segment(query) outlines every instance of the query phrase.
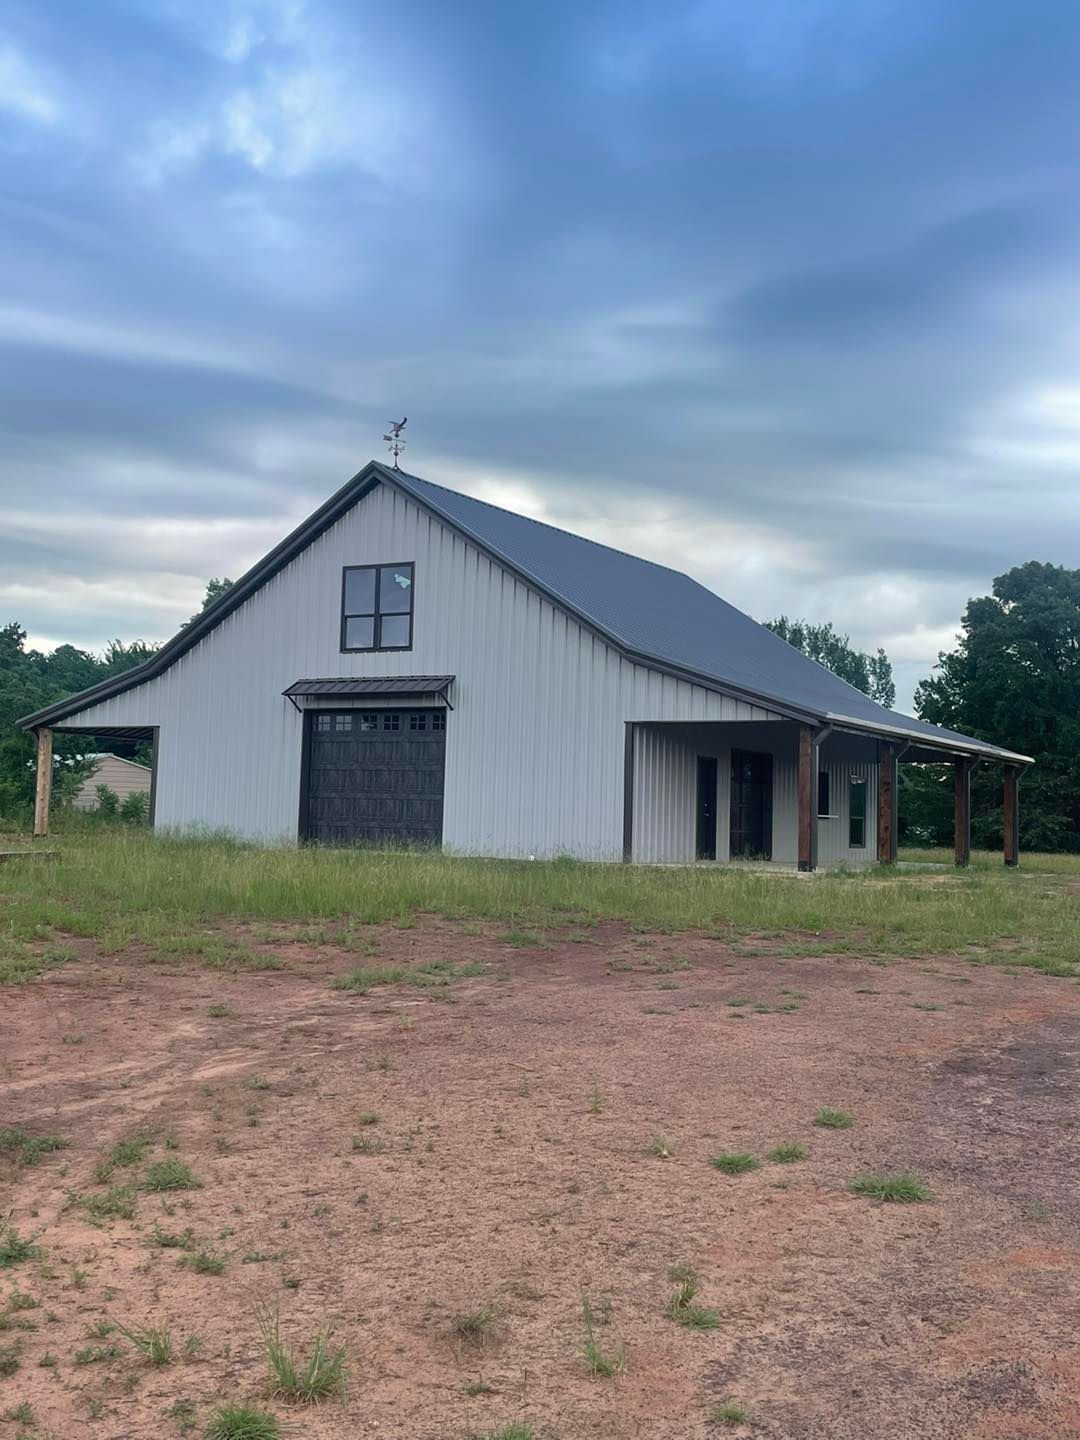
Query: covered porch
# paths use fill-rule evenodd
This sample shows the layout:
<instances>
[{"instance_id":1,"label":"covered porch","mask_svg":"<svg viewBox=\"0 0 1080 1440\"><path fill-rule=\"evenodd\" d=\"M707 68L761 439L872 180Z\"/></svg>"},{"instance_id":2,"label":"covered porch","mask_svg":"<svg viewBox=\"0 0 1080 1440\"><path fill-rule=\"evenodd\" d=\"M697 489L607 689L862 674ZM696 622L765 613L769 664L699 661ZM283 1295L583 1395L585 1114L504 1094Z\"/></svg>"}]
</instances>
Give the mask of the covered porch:
<instances>
[{"instance_id":1,"label":"covered porch","mask_svg":"<svg viewBox=\"0 0 1080 1440\"><path fill-rule=\"evenodd\" d=\"M954 771L955 861L966 866L971 856L971 773L983 761L977 754L852 728L777 719L721 722L627 722L624 753L624 861L638 863L764 861L808 871L831 865L858 867L897 862L899 763L952 763ZM1021 764L1003 763L1004 864L1018 864L1018 786Z\"/></svg>"},{"instance_id":2,"label":"covered porch","mask_svg":"<svg viewBox=\"0 0 1080 1440\"><path fill-rule=\"evenodd\" d=\"M157 792L159 727L87 726L57 724L37 727L34 732L36 743L36 768L33 834L36 839L48 836L54 774L54 734L81 735L96 741L110 741L121 753L138 746L149 745L151 752L151 778L148 820L150 827L154 824Z\"/></svg>"}]
</instances>

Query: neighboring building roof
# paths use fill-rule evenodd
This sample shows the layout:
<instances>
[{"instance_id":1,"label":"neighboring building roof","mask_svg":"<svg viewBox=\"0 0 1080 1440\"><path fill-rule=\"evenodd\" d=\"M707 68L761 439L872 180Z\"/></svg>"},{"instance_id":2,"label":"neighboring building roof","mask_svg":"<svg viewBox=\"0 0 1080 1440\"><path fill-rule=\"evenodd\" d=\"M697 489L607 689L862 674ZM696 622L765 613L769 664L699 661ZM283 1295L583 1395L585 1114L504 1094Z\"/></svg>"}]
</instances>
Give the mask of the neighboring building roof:
<instances>
[{"instance_id":1,"label":"neighboring building roof","mask_svg":"<svg viewBox=\"0 0 1080 1440\"><path fill-rule=\"evenodd\" d=\"M151 767L126 757L117 755L113 752L86 752L77 758L84 760L91 760L102 761L106 759L113 759L122 764L133 766L138 769L151 773Z\"/></svg>"},{"instance_id":2,"label":"neighboring building roof","mask_svg":"<svg viewBox=\"0 0 1080 1440\"><path fill-rule=\"evenodd\" d=\"M1027 763L1030 758L886 709L683 573L625 553L372 461L278 546L144 664L23 719L24 728L51 724L161 673L381 482L405 493L615 645L620 651L644 664L743 695L800 718L904 738L913 743Z\"/></svg>"}]
</instances>

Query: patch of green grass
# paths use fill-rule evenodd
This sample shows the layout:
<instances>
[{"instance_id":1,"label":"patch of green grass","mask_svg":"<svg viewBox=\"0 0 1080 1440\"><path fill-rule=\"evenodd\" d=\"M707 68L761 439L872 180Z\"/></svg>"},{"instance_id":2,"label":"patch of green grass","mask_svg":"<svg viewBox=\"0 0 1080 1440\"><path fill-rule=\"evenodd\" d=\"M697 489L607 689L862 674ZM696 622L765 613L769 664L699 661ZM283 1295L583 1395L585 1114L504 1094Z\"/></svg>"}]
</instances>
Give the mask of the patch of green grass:
<instances>
[{"instance_id":1,"label":"patch of green grass","mask_svg":"<svg viewBox=\"0 0 1080 1440\"><path fill-rule=\"evenodd\" d=\"M73 1357L73 1363L77 1366L81 1366L109 1361L121 1357L122 1351L114 1343L106 1346L88 1346L75 1351Z\"/></svg>"},{"instance_id":2,"label":"patch of green grass","mask_svg":"<svg viewBox=\"0 0 1080 1440\"><path fill-rule=\"evenodd\" d=\"M117 1168L128 1168L142 1162L155 1140L151 1134L143 1132L135 1136L118 1142L108 1149L95 1166L94 1179L99 1183L105 1183Z\"/></svg>"},{"instance_id":3,"label":"patch of green grass","mask_svg":"<svg viewBox=\"0 0 1080 1440\"><path fill-rule=\"evenodd\" d=\"M221 1002L216 1002L208 1006L207 1013L208 1017L213 1018L227 1018L232 1016L233 1012L231 1008L227 1003Z\"/></svg>"},{"instance_id":4,"label":"patch of green grass","mask_svg":"<svg viewBox=\"0 0 1080 1440\"><path fill-rule=\"evenodd\" d=\"M725 1003L730 1007L744 1007L750 1005L751 1001L745 998L730 998Z\"/></svg>"},{"instance_id":5,"label":"patch of green grass","mask_svg":"<svg viewBox=\"0 0 1080 1440\"><path fill-rule=\"evenodd\" d=\"M21 1365L20 1345L17 1341L14 1345L0 1346L0 1378L9 1378L17 1372Z\"/></svg>"},{"instance_id":6,"label":"patch of green grass","mask_svg":"<svg viewBox=\"0 0 1080 1440\"><path fill-rule=\"evenodd\" d=\"M590 1093L588 1108L591 1114L597 1115L601 1114L604 1107L605 1099L598 1083L594 1083L593 1089Z\"/></svg>"},{"instance_id":7,"label":"patch of green grass","mask_svg":"<svg viewBox=\"0 0 1080 1440\"><path fill-rule=\"evenodd\" d=\"M29 1166L36 1165L43 1155L66 1149L68 1142L60 1136L52 1135L34 1135L22 1127L0 1128L0 1155L11 1157L18 1165Z\"/></svg>"},{"instance_id":8,"label":"patch of green grass","mask_svg":"<svg viewBox=\"0 0 1080 1440\"><path fill-rule=\"evenodd\" d=\"M669 1268L668 1279L676 1283L676 1288L670 1296L664 1310L666 1317L688 1329L701 1330L716 1329L719 1324L719 1314L715 1309L695 1303L700 1290L700 1280L691 1266L677 1265Z\"/></svg>"},{"instance_id":9,"label":"patch of green grass","mask_svg":"<svg viewBox=\"0 0 1080 1440\"><path fill-rule=\"evenodd\" d=\"M201 1183L186 1163L174 1155L150 1165L145 1173L141 1188L151 1193L200 1189Z\"/></svg>"},{"instance_id":10,"label":"patch of green grass","mask_svg":"<svg viewBox=\"0 0 1080 1440\"><path fill-rule=\"evenodd\" d=\"M467 1436L465 1440L539 1440L539 1435L531 1423L521 1420L515 1420L497 1429L480 1432L473 1432Z\"/></svg>"},{"instance_id":11,"label":"patch of green grass","mask_svg":"<svg viewBox=\"0 0 1080 1440\"><path fill-rule=\"evenodd\" d=\"M489 1395L495 1393L495 1389L492 1385L481 1378L476 1380L466 1382L463 1386L463 1392L466 1396L473 1397L484 1395Z\"/></svg>"},{"instance_id":12,"label":"patch of green grass","mask_svg":"<svg viewBox=\"0 0 1080 1440\"><path fill-rule=\"evenodd\" d=\"M647 1148L647 1153L657 1158L666 1159L671 1157L674 1152L673 1147L663 1135L658 1134L653 1136Z\"/></svg>"},{"instance_id":13,"label":"patch of green grass","mask_svg":"<svg viewBox=\"0 0 1080 1440\"><path fill-rule=\"evenodd\" d=\"M620 1345L608 1354L596 1338L594 1313L588 1298L582 1297L582 1318L585 1334L583 1348L585 1360L592 1375L610 1379L625 1369L625 1348Z\"/></svg>"},{"instance_id":14,"label":"patch of green grass","mask_svg":"<svg viewBox=\"0 0 1080 1440\"><path fill-rule=\"evenodd\" d=\"M250 1089L258 1091L270 1090L270 1082L260 1075L256 1074L248 1077L242 1082L244 1087Z\"/></svg>"},{"instance_id":15,"label":"patch of green grass","mask_svg":"<svg viewBox=\"0 0 1080 1440\"><path fill-rule=\"evenodd\" d=\"M204 1440L281 1440L283 1433L280 1423L272 1413L246 1404L224 1404L217 1407L210 1415L204 1434Z\"/></svg>"},{"instance_id":16,"label":"patch of green grass","mask_svg":"<svg viewBox=\"0 0 1080 1440\"><path fill-rule=\"evenodd\" d=\"M478 1345L484 1344L493 1331L497 1320L497 1310L491 1303L480 1306L474 1311L459 1314L452 1318L452 1331L458 1339L467 1343Z\"/></svg>"},{"instance_id":17,"label":"patch of green grass","mask_svg":"<svg viewBox=\"0 0 1080 1440\"><path fill-rule=\"evenodd\" d=\"M200 1248L183 1256L180 1263L187 1268L198 1274L218 1276L223 1274L227 1266L227 1257L215 1251L205 1248Z\"/></svg>"},{"instance_id":18,"label":"patch of green grass","mask_svg":"<svg viewBox=\"0 0 1080 1440\"><path fill-rule=\"evenodd\" d=\"M707 1417L707 1422L710 1426L721 1427L735 1427L749 1422L750 1414L747 1408L738 1403L729 1401L712 1406Z\"/></svg>"},{"instance_id":19,"label":"patch of green grass","mask_svg":"<svg viewBox=\"0 0 1080 1440\"><path fill-rule=\"evenodd\" d=\"M741 1175L760 1168L760 1162L751 1154L744 1152L723 1152L714 1156L710 1157L709 1164L714 1168L729 1176Z\"/></svg>"},{"instance_id":20,"label":"patch of green grass","mask_svg":"<svg viewBox=\"0 0 1080 1440\"><path fill-rule=\"evenodd\" d=\"M790 1163L800 1161L806 1158L808 1153L805 1147L797 1142L785 1142L778 1145L768 1152L767 1158L774 1163Z\"/></svg>"},{"instance_id":21,"label":"patch of green grass","mask_svg":"<svg viewBox=\"0 0 1080 1440\"><path fill-rule=\"evenodd\" d=\"M134 1219L135 1213L136 1192L133 1186L113 1185L102 1193L90 1193L79 1196L78 1202L88 1215L95 1220L118 1218L129 1220Z\"/></svg>"},{"instance_id":22,"label":"patch of green grass","mask_svg":"<svg viewBox=\"0 0 1080 1440\"><path fill-rule=\"evenodd\" d=\"M927 1186L915 1175L908 1171L889 1175L868 1174L857 1177L849 1184L849 1189L854 1193L886 1202L909 1203L930 1201L933 1197Z\"/></svg>"},{"instance_id":23,"label":"patch of green grass","mask_svg":"<svg viewBox=\"0 0 1080 1440\"><path fill-rule=\"evenodd\" d=\"M177 1248L183 1250L191 1250L194 1245L194 1237L190 1226L181 1232L170 1232L163 1230L157 1221L155 1221L151 1233L151 1242L163 1248Z\"/></svg>"},{"instance_id":24,"label":"patch of green grass","mask_svg":"<svg viewBox=\"0 0 1080 1440\"><path fill-rule=\"evenodd\" d=\"M842 1110L826 1107L822 1107L814 1117L814 1124L822 1128L837 1130L853 1128L855 1122L854 1116Z\"/></svg>"},{"instance_id":25,"label":"patch of green grass","mask_svg":"<svg viewBox=\"0 0 1080 1440\"><path fill-rule=\"evenodd\" d=\"M517 929L510 929L498 935L496 939L503 944L515 948L526 948L541 945L541 936L535 932Z\"/></svg>"},{"instance_id":26,"label":"patch of green grass","mask_svg":"<svg viewBox=\"0 0 1080 1440\"><path fill-rule=\"evenodd\" d=\"M170 1332L162 1328L146 1327L130 1328L118 1323L116 1328L134 1347L146 1362L154 1366L163 1366L169 1364L173 1357L173 1344Z\"/></svg>"},{"instance_id":27,"label":"patch of green grass","mask_svg":"<svg viewBox=\"0 0 1080 1440\"><path fill-rule=\"evenodd\" d=\"M315 1335L306 1359L281 1338L279 1313L261 1305L257 1312L257 1321L270 1373L271 1387L274 1394L295 1402L306 1403L341 1394L344 1388L347 1371L347 1352L344 1346L335 1347L331 1344L333 1327L328 1325Z\"/></svg>"},{"instance_id":28,"label":"patch of green grass","mask_svg":"<svg viewBox=\"0 0 1080 1440\"><path fill-rule=\"evenodd\" d=\"M34 1412L29 1402L22 1402L4 1411L0 1417L7 1421L29 1425L34 1424Z\"/></svg>"},{"instance_id":29,"label":"patch of green grass","mask_svg":"<svg viewBox=\"0 0 1080 1440\"><path fill-rule=\"evenodd\" d=\"M364 1136L352 1136L351 1148L354 1153L371 1155L384 1153L388 1148L387 1142L380 1139Z\"/></svg>"},{"instance_id":30,"label":"patch of green grass","mask_svg":"<svg viewBox=\"0 0 1080 1440\"><path fill-rule=\"evenodd\" d=\"M457 965L444 961L433 961L413 967L389 964L361 966L334 978L331 982L332 988L364 995L377 985L406 984L418 988L431 988L449 985L453 980L473 977L487 973L487 967L479 962L470 962Z\"/></svg>"},{"instance_id":31,"label":"patch of green grass","mask_svg":"<svg viewBox=\"0 0 1080 1440\"><path fill-rule=\"evenodd\" d=\"M357 1117L357 1122L360 1126L365 1127L372 1126L378 1123L379 1117L377 1113L369 1111L361 1111Z\"/></svg>"},{"instance_id":32,"label":"patch of green grass","mask_svg":"<svg viewBox=\"0 0 1080 1440\"><path fill-rule=\"evenodd\" d=\"M0 1269L8 1268L31 1259L41 1258L42 1250L30 1240L24 1240L18 1234L13 1225L0 1226Z\"/></svg>"}]
</instances>

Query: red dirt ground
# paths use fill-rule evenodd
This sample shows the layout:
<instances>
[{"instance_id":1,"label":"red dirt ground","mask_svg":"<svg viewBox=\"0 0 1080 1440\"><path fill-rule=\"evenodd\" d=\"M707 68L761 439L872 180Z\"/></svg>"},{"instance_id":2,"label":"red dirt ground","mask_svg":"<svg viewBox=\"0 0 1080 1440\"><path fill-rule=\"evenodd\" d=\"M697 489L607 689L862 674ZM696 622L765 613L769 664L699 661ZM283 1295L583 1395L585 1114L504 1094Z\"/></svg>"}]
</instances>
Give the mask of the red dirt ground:
<instances>
[{"instance_id":1,"label":"red dirt ground","mask_svg":"<svg viewBox=\"0 0 1080 1440\"><path fill-rule=\"evenodd\" d=\"M1077 1189L1080 991L1075 982L940 959L923 961L737 954L705 936L637 936L610 926L516 950L488 930L425 920L412 929L371 927L380 963L484 960L490 972L440 988L381 987L364 996L330 989L329 979L358 962L333 946L264 945L286 961L282 971L232 974L136 957L83 959L4 994L3 1124L66 1136L70 1147L27 1168L3 1160L1 1210L45 1255L0 1272L0 1307L17 1287L41 1303L8 1316L0 1347L16 1345L19 1369L0 1381L0 1412L29 1401L39 1435L110 1440L181 1436L182 1421L163 1414L179 1400L193 1402L197 1435L219 1396L263 1403L312 1440L460 1440L526 1418L545 1440L689 1440L719 1433L804 1440L1062 1440L1080 1436L1080 1194ZM347 1397L308 1408L269 1400L254 1314L259 1299L279 1306L284 1334L303 1343L328 1320L350 1353ZM93 1224L72 1196L103 1192L92 1174L104 1148L145 1128L192 1166L203 1186L187 1194L139 1195L136 1218ZM201 1335L200 1355L150 1369L118 1334L90 1341L86 1328L102 1320ZM664 1317L671 1264L692 1263L720 1325L695 1333ZM874 1204L845 1188L862 1171L916 1170L935 1194L927 1205ZM155 1220L229 1256L223 1276L195 1274L151 1238ZM721 1149L765 1153L781 1141L802 1141L809 1158L729 1178L707 1163ZM625 1345L625 1373L595 1379L582 1360L582 1295L605 1321L596 1334L609 1352ZM494 1331L479 1345L456 1338L453 1318L489 1303L497 1310ZM709 1407L728 1400L746 1406L750 1421L723 1432L708 1427ZM832 1132L811 1123L823 1104L852 1111L856 1127ZM80 1347L113 1344L120 1357L75 1364ZM658 1133L674 1148L668 1160L647 1153ZM352 1149L354 1135L382 1143L372 1154ZM482 1378L494 1393L469 1396L463 1387ZM22 1432L0 1421L0 1440Z\"/></svg>"}]
</instances>

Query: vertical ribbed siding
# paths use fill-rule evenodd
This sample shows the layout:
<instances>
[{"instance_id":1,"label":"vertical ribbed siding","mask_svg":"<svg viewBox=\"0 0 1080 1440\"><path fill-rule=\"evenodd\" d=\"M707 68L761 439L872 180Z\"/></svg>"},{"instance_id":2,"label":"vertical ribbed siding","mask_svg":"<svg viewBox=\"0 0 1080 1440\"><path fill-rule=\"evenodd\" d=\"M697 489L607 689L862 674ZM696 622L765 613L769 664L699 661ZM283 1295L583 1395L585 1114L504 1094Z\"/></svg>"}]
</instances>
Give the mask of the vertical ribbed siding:
<instances>
[{"instance_id":1,"label":"vertical ribbed siding","mask_svg":"<svg viewBox=\"0 0 1080 1440\"><path fill-rule=\"evenodd\" d=\"M444 843L459 851L496 855L556 854L616 859L621 853L624 721L776 721L769 711L633 664L397 491L380 485L159 678L70 718L76 724L160 726L156 822L163 827L205 826L263 839L295 839L298 827L302 717L280 693L297 678L455 673L447 731ZM414 645L410 652L339 654L341 571L344 565L408 561L416 563ZM693 854L693 804L688 825ZM682 831L672 823L671 845Z\"/></svg>"},{"instance_id":2,"label":"vertical ribbed siding","mask_svg":"<svg viewBox=\"0 0 1080 1440\"><path fill-rule=\"evenodd\" d=\"M818 818L818 865L845 864L855 867L875 864L877 859L876 849L878 786L877 747L874 741L855 736L834 733L822 745L819 767L829 774L831 818ZM849 782L853 777L866 780L866 844L862 848L848 845L850 819Z\"/></svg>"}]
</instances>

